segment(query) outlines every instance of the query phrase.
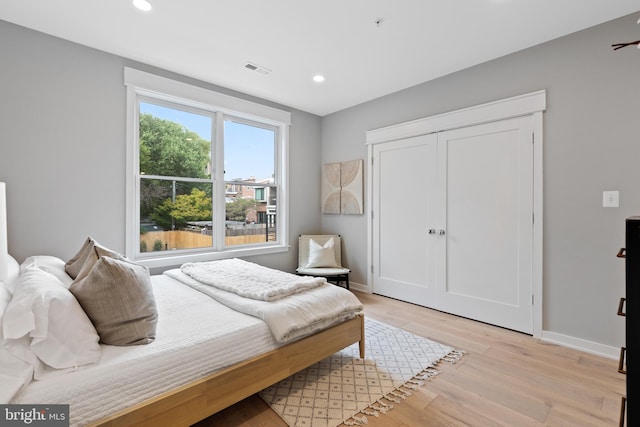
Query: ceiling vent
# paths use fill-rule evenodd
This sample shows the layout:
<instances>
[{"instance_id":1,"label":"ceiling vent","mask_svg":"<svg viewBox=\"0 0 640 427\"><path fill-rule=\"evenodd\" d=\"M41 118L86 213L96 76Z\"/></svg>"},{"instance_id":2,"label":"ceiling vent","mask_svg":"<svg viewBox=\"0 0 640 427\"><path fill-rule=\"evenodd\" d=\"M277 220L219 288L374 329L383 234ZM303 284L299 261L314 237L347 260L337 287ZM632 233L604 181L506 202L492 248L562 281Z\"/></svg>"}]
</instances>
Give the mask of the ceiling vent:
<instances>
[{"instance_id":1,"label":"ceiling vent","mask_svg":"<svg viewBox=\"0 0 640 427\"><path fill-rule=\"evenodd\" d=\"M247 62L244 66L245 68L249 70L258 72L258 73L266 75L271 73L271 70L270 70L266 68L250 62Z\"/></svg>"}]
</instances>

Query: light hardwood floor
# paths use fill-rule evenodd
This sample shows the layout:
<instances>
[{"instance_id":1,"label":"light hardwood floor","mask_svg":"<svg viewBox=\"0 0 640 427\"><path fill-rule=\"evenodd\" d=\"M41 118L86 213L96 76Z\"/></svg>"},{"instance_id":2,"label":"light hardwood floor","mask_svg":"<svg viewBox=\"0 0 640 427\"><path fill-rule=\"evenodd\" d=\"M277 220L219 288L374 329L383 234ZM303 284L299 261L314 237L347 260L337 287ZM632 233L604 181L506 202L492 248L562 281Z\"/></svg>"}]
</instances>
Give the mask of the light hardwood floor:
<instances>
[{"instance_id":1,"label":"light hardwood floor","mask_svg":"<svg viewBox=\"0 0 640 427\"><path fill-rule=\"evenodd\" d=\"M441 363L438 368L442 373L418 389L406 400L396 405L393 410L377 418L369 416L369 427L417 426L533 426L537 425L560 426L617 426L621 399L625 391L625 376L617 372L617 361L542 342L530 336L376 295L356 293L365 306L365 316L372 318L464 351L464 357L456 364ZM255 395L197 424L198 427L229 426L258 427L287 426L260 398ZM611 311L615 317L615 306Z\"/></svg>"}]
</instances>

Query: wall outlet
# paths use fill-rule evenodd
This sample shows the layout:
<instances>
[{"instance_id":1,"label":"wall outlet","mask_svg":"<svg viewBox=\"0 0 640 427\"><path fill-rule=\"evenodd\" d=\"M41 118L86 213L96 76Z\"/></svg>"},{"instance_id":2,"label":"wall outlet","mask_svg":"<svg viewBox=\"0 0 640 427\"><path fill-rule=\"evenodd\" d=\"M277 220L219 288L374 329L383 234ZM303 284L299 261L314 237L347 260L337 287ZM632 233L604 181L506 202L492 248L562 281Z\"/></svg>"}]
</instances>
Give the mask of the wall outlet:
<instances>
[{"instance_id":1,"label":"wall outlet","mask_svg":"<svg viewBox=\"0 0 640 427\"><path fill-rule=\"evenodd\" d=\"M603 207L619 207L619 191L604 191L603 194Z\"/></svg>"}]
</instances>

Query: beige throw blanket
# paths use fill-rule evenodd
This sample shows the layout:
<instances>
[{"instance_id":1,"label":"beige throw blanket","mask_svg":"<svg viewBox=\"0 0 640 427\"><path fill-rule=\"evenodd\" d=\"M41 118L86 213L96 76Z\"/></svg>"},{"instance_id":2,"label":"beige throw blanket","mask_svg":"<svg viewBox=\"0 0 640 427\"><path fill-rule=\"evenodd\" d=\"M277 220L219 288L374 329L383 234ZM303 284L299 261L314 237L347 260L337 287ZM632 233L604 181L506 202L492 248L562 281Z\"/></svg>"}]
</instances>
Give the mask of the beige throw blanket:
<instances>
[{"instance_id":1,"label":"beige throw blanket","mask_svg":"<svg viewBox=\"0 0 640 427\"><path fill-rule=\"evenodd\" d=\"M327 279L307 276L299 276L289 273L269 268L253 263L238 259L226 259L217 261L190 263L186 263L181 266L181 271L195 280L208 285L248 298L265 301L273 301L309 289L325 284Z\"/></svg>"}]
</instances>

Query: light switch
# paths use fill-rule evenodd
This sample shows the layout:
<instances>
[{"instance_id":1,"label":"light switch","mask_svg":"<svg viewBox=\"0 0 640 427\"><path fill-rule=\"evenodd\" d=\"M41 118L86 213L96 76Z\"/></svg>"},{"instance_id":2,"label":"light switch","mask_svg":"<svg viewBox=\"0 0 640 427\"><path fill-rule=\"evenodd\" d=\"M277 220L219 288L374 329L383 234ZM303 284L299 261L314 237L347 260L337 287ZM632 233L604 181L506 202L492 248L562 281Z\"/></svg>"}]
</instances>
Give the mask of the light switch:
<instances>
[{"instance_id":1,"label":"light switch","mask_svg":"<svg viewBox=\"0 0 640 427\"><path fill-rule=\"evenodd\" d=\"M619 207L619 191L604 191L603 194L603 207Z\"/></svg>"}]
</instances>

